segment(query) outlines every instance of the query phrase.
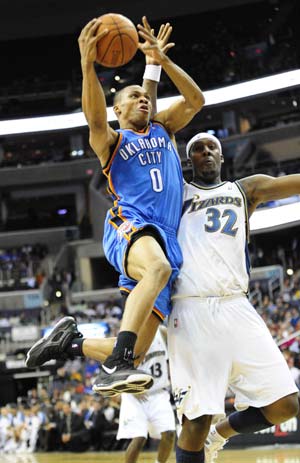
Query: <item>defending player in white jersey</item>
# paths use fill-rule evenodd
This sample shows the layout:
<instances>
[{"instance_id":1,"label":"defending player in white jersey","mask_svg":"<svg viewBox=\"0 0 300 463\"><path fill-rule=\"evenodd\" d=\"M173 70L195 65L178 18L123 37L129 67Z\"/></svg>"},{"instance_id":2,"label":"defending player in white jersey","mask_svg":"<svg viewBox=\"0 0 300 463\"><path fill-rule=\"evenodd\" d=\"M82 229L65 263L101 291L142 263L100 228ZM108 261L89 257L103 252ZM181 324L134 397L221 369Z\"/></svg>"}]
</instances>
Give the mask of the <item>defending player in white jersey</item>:
<instances>
[{"instance_id":1,"label":"defending player in white jersey","mask_svg":"<svg viewBox=\"0 0 300 463\"><path fill-rule=\"evenodd\" d=\"M154 383L151 389L143 395L121 394L121 406L117 439L132 439L126 451L125 458L125 463L135 463L147 440L148 435L153 438L160 439L156 463L166 463L174 447L175 435L175 418L171 403L169 390L170 386L168 366L167 346L165 341L166 331L165 326L160 326L142 364L143 370L151 374L154 379Z\"/></svg>"},{"instance_id":2,"label":"defending player in white jersey","mask_svg":"<svg viewBox=\"0 0 300 463\"><path fill-rule=\"evenodd\" d=\"M215 137L206 133L199 133L187 143L187 154L192 160L194 180L186 186L183 213L179 230L179 241L183 255L183 264L173 295L173 309L169 319L168 340L171 380L178 416L183 423L176 449L176 463L195 463L212 462L216 457L216 451L223 447L229 437L239 433L254 432L285 421L298 413L297 388L286 363L263 320L249 302L247 296L250 266L247 252L248 230L248 218L259 203L286 197L300 193L300 174L277 178L264 175L256 175L234 182L222 182L220 174L223 157L220 141ZM229 386L235 394L235 406L237 411L210 429L204 458L204 445L214 415L224 415L224 399Z\"/></svg>"},{"instance_id":3,"label":"defending player in white jersey","mask_svg":"<svg viewBox=\"0 0 300 463\"><path fill-rule=\"evenodd\" d=\"M224 414L224 399L228 386L235 392L237 412L217 425L210 434L206 454L206 463L213 462L215 451L223 446L227 439L236 434L254 432L288 420L299 412L297 393L298 389L283 357L273 340L266 326L247 299L248 267L246 253L248 219L259 203L300 194L300 174L295 174L277 178L265 175L254 175L233 183L221 181L222 148L218 138L202 132L191 139L187 146L187 152L193 162L194 180L186 189L184 211L179 232L179 240L183 254L183 264L173 300L174 307L170 317L168 341L171 370L171 381L178 407L178 417L184 416L182 429L176 448L176 463L204 463L204 445L213 415ZM102 362L111 351L114 338L94 339L77 338L75 345L80 348L77 354L73 351L75 319L65 316L52 331L52 339L39 341L43 344L43 363L52 358L64 358L71 348L72 355L84 355ZM196 249L205 242L200 253Z\"/></svg>"}]
</instances>

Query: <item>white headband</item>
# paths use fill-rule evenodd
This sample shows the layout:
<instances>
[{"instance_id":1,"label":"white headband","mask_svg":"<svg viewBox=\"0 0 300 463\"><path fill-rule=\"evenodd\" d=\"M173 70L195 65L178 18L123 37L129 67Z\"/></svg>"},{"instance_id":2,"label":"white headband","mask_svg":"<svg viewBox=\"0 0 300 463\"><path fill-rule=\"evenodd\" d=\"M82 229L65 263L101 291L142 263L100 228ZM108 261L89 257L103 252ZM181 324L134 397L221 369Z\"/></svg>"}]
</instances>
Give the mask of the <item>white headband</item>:
<instances>
[{"instance_id":1,"label":"white headband","mask_svg":"<svg viewBox=\"0 0 300 463\"><path fill-rule=\"evenodd\" d=\"M217 146L220 152L221 155L222 153L222 147L220 142L214 135L204 132L202 132L195 135L195 136L190 139L186 146L186 154L188 158L190 157L189 153L190 153L191 148L194 143L202 139L209 139L213 141Z\"/></svg>"}]
</instances>

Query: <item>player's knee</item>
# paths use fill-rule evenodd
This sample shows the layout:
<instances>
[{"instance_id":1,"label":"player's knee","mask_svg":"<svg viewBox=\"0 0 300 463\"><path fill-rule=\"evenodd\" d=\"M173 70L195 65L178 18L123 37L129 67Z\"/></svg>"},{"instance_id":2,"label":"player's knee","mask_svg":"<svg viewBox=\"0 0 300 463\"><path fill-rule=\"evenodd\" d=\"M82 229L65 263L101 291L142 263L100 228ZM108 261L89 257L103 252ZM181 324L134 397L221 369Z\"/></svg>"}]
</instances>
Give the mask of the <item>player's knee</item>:
<instances>
[{"instance_id":1,"label":"player's knee","mask_svg":"<svg viewBox=\"0 0 300 463\"><path fill-rule=\"evenodd\" d=\"M210 427L211 421L211 415L204 415L202 416L197 418L193 420L189 420L185 419L183 425L183 432L191 437L195 438L197 440L201 440L205 441L207 435Z\"/></svg>"},{"instance_id":2,"label":"player's knee","mask_svg":"<svg viewBox=\"0 0 300 463\"><path fill-rule=\"evenodd\" d=\"M143 437L137 437L133 439L132 440L127 448L126 452L127 456L130 456L132 454L134 454L141 451L143 448L146 442L146 439Z\"/></svg>"},{"instance_id":3,"label":"player's knee","mask_svg":"<svg viewBox=\"0 0 300 463\"><path fill-rule=\"evenodd\" d=\"M169 262L165 259L166 260L156 259L155 259L150 263L149 270L153 276L154 275L155 279L157 279L157 281L161 282L162 286L166 285L171 275L172 271L172 269Z\"/></svg>"}]
</instances>

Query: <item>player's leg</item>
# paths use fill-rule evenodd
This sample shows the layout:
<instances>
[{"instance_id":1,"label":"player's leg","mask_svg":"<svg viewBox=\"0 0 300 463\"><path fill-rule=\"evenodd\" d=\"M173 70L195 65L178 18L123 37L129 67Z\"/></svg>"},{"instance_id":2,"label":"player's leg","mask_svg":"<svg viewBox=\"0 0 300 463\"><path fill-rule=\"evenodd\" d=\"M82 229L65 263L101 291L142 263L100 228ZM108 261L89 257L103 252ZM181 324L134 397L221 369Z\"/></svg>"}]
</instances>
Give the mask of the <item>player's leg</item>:
<instances>
[{"instance_id":1,"label":"player's leg","mask_svg":"<svg viewBox=\"0 0 300 463\"><path fill-rule=\"evenodd\" d=\"M160 243L161 239L148 234L148 231L142 231L142 234L137 234L125 256L124 266L126 273L131 280L137 281L129 295L126 302L120 330L112 353L102 365L100 373L96 379L94 387L94 391L105 394L128 392L137 393L149 388L154 383L151 376L141 371L135 371L133 361L135 348L138 332L148 318L159 295L166 287L172 273L172 269Z\"/></svg>"},{"instance_id":2,"label":"player's leg","mask_svg":"<svg viewBox=\"0 0 300 463\"><path fill-rule=\"evenodd\" d=\"M124 312L121 323L120 332L127 330L137 333L150 314L152 309L159 294L166 285L171 275L172 270L170 265L161 246L155 238L151 236L142 236L138 240L133 243L128 253L127 260L127 272L130 277L138 282L127 298Z\"/></svg>"},{"instance_id":3,"label":"player's leg","mask_svg":"<svg viewBox=\"0 0 300 463\"><path fill-rule=\"evenodd\" d=\"M138 365L143 359L150 346L161 321L155 313L151 313L147 320L144 323L138 333L137 341L135 347L135 365ZM116 338L106 338L102 339L92 338L85 338L82 343L82 352L84 356L102 362L112 353Z\"/></svg>"},{"instance_id":4,"label":"player's leg","mask_svg":"<svg viewBox=\"0 0 300 463\"><path fill-rule=\"evenodd\" d=\"M161 437L158 448L157 457L156 463L166 463L172 452L174 448L175 438L176 434L175 431L166 431L161 433Z\"/></svg>"},{"instance_id":5,"label":"player's leg","mask_svg":"<svg viewBox=\"0 0 300 463\"><path fill-rule=\"evenodd\" d=\"M115 337L107 338L85 338L79 333L76 321L73 317L68 316L61 319L54 327L50 335L46 338L42 338L33 345L27 354L26 363L27 367L32 368L40 366L46 362L53 359L67 359L71 357L87 357L102 362L112 353L116 339ZM149 317L140 329L136 345L135 360L136 366L142 361L145 354L150 346L158 327L162 320L154 313L151 313Z\"/></svg>"},{"instance_id":6,"label":"player's leg","mask_svg":"<svg viewBox=\"0 0 300 463\"><path fill-rule=\"evenodd\" d=\"M222 328L218 310L215 310L214 301L198 300L194 298L181 299L175 300L172 312L169 318L168 331L168 347L172 388L177 411L178 420L182 425L176 448L176 463L204 463L204 446L213 415L224 415L224 401L231 369L231 358L230 345L226 345L227 337L226 331Z\"/></svg>"},{"instance_id":7,"label":"player's leg","mask_svg":"<svg viewBox=\"0 0 300 463\"><path fill-rule=\"evenodd\" d=\"M144 402L134 395L130 394L121 394L121 401L118 430L116 438L117 440L130 439L130 443L125 454L125 463L132 463L136 462L141 451L148 437L148 420Z\"/></svg>"},{"instance_id":8,"label":"player's leg","mask_svg":"<svg viewBox=\"0 0 300 463\"><path fill-rule=\"evenodd\" d=\"M148 394L148 399L145 405L147 411L149 436L155 439L160 439L158 450L156 463L165 463L169 457L174 448L176 425L174 411L170 399L170 393L163 388L160 388L153 392ZM157 385L158 388L159 383ZM161 387L163 387L162 383Z\"/></svg>"},{"instance_id":9,"label":"player's leg","mask_svg":"<svg viewBox=\"0 0 300 463\"><path fill-rule=\"evenodd\" d=\"M224 303L223 308L227 312L228 322L240 327L232 335L232 339L237 347L233 364L230 386L235 395L235 405L238 410L248 405L246 410L234 412L211 429L209 433L206 445L206 455L207 463L215 461L215 453L224 446L229 438L238 434L255 432L285 421L292 417L297 415L299 409L298 400L298 391L284 358L275 343L266 325L246 298L241 301Z\"/></svg>"},{"instance_id":10,"label":"player's leg","mask_svg":"<svg viewBox=\"0 0 300 463\"><path fill-rule=\"evenodd\" d=\"M192 463L204 463L205 460L204 447L211 423L212 417L211 415L203 415L190 421L187 417L183 417L183 422L181 431L177 442L176 451L176 463L183 463L187 462Z\"/></svg>"},{"instance_id":11,"label":"player's leg","mask_svg":"<svg viewBox=\"0 0 300 463\"><path fill-rule=\"evenodd\" d=\"M138 457L144 446L146 442L146 438L142 437L136 437L131 440L131 441L128 446L125 453L125 463L136 463L138 459Z\"/></svg>"},{"instance_id":12,"label":"player's leg","mask_svg":"<svg viewBox=\"0 0 300 463\"><path fill-rule=\"evenodd\" d=\"M260 408L250 407L246 410L239 412L235 412L229 415L228 419L220 422L216 427L216 428L220 435L227 439L239 433L250 433L258 431L286 421L296 416L299 412L298 393L293 393L280 399L269 405Z\"/></svg>"},{"instance_id":13,"label":"player's leg","mask_svg":"<svg viewBox=\"0 0 300 463\"><path fill-rule=\"evenodd\" d=\"M218 451L221 450L231 437L239 434L252 433L268 428L276 424L282 423L295 416L299 413L298 394L293 393L276 401L269 405L261 408L251 407L245 410L232 413L224 420L220 421L217 425L212 427L209 433L206 444L206 463L214 463Z\"/></svg>"},{"instance_id":14,"label":"player's leg","mask_svg":"<svg viewBox=\"0 0 300 463\"><path fill-rule=\"evenodd\" d=\"M267 406L261 408L261 411L267 420L273 424L279 424L288 420L289 419L294 417L298 415L299 411L298 392L291 394L286 396Z\"/></svg>"},{"instance_id":15,"label":"player's leg","mask_svg":"<svg viewBox=\"0 0 300 463\"><path fill-rule=\"evenodd\" d=\"M148 318L159 294L166 285L171 275L171 267L167 259L161 246L153 236L142 235L136 240L135 240L129 249L125 265L125 269L128 276L137 283L129 294L126 301L120 329L112 355L105 362L105 366L111 368L117 363L121 362L121 366L127 367L128 360L132 359L138 332Z\"/></svg>"},{"instance_id":16,"label":"player's leg","mask_svg":"<svg viewBox=\"0 0 300 463\"><path fill-rule=\"evenodd\" d=\"M171 283L177 274L182 258L176 237L167 237L164 232L146 224L142 226L131 238L129 242L124 239L121 243L115 235L110 242L109 249L111 261L116 268L124 270L120 278L124 278L129 286L124 288L131 290L125 306L122 324L114 346L112 354L108 356L102 365L100 374L97 378L97 392L108 395L125 392L139 393L152 386L153 378L149 375L134 369L134 351L138 333L150 314L158 295L162 300L162 304L158 306L158 312L168 315L170 300ZM46 355L41 361L34 358L37 350L45 352L44 348L46 343L45 339L35 344L29 352L26 362L27 366L32 367L38 366L46 361ZM52 351L53 341L60 343L56 335L56 326L51 340L48 344L48 352ZM171 249L172 261L173 272L166 255L165 249ZM55 348L51 358L58 358L62 353L61 349ZM85 349L81 340L78 344L78 355L83 354ZM112 345L112 341L104 343L105 355ZM146 331L149 338L148 348L153 338L150 338L151 331ZM102 360L104 356L99 351L97 358ZM60 335L64 338L65 334L61 331ZM77 349L76 342L74 342L75 349ZM145 345L144 353L148 349Z\"/></svg>"}]
</instances>

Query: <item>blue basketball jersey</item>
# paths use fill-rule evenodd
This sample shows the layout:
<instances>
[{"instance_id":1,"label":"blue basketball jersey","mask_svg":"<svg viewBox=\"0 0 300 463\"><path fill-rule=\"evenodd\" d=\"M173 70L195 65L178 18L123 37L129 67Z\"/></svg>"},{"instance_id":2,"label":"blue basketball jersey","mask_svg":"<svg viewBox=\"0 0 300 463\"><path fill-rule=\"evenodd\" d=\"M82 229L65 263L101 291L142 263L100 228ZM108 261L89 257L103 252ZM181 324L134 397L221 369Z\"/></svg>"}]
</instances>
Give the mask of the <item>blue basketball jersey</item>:
<instances>
[{"instance_id":1,"label":"blue basketball jersey","mask_svg":"<svg viewBox=\"0 0 300 463\"><path fill-rule=\"evenodd\" d=\"M118 129L119 139L117 144L107 165L103 170L108 179L109 190L114 201L111 215L115 215L116 211L125 216L127 211L138 216L163 227L177 232L181 216L183 192L183 178L180 159L174 145L165 128L159 122L151 122L145 132L136 132L130 129Z\"/></svg>"}]
</instances>

